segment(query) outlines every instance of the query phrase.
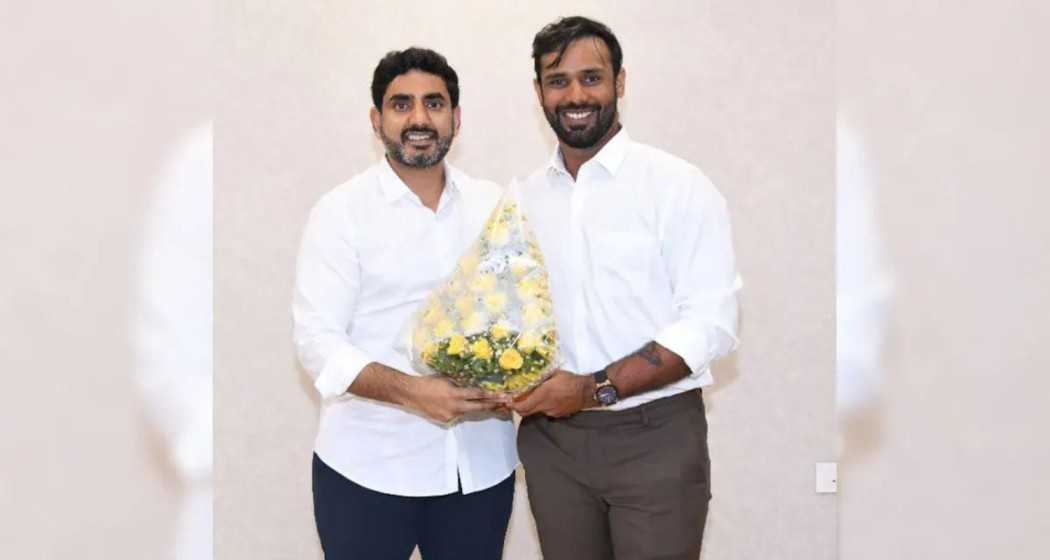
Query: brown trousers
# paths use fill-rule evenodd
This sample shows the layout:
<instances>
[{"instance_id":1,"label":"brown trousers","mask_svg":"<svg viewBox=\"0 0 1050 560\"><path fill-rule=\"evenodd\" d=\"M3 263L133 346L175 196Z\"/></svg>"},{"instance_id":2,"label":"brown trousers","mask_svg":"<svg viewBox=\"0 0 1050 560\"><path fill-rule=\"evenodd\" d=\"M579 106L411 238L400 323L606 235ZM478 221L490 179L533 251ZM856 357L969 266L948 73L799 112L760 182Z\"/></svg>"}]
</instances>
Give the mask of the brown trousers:
<instances>
[{"instance_id":1,"label":"brown trousers","mask_svg":"<svg viewBox=\"0 0 1050 560\"><path fill-rule=\"evenodd\" d=\"M707 443L707 425L700 391L689 391L622 411L585 411L561 420L539 415L524 418L518 432L518 452L524 467L530 504L537 526L544 560L698 560L710 496L710 467Z\"/></svg>"}]
</instances>

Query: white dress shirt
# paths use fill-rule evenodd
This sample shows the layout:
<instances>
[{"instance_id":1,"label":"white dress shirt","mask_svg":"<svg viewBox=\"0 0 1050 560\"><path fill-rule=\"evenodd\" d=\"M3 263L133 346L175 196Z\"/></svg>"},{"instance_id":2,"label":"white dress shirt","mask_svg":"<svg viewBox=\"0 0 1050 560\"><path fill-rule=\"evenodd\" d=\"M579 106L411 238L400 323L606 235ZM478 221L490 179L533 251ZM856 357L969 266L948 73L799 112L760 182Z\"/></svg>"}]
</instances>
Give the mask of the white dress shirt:
<instances>
[{"instance_id":1,"label":"white dress shirt","mask_svg":"<svg viewBox=\"0 0 1050 560\"><path fill-rule=\"evenodd\" d=\"M621 400L608 409L620 410L713 383L709 365L737 346L737 294L742 285L736 270L726 201L697 167L655 148L632 141L625 130L620 130L596 155L581 166L575 181L565 168L560 152L557 148L549 163L515 186L528 219L535 232L548 267L564 369L588 375L640 349L646 343L653 340L682 357L693 373L674 383Z\"/></svg>"},{"instance_id":2,"label":"white dress shirt","mask_svg":"<svg viewBox=\"0 0 1050 560\"><path fill-rule=\"evenodd\" d=\"M312 210L306 226L299 255L293 306L295 344L301 364L312 374L323 401L315 451L325 463L355 483L375 491L402 496L432 496L457 492L457 472L465 494L485 489L505 480L517 465L514 427L508 415L464 419L447 428L405 408L349 394L347 390L367 363L375 361L409 374L416 374L398 344L408 319L433 289L451 273L457 260L479 233L502 191L495 183L475 180L446 164L446 182L436 213L425 207L385 160L324 195Z\"/></svg>"}]
</instances>

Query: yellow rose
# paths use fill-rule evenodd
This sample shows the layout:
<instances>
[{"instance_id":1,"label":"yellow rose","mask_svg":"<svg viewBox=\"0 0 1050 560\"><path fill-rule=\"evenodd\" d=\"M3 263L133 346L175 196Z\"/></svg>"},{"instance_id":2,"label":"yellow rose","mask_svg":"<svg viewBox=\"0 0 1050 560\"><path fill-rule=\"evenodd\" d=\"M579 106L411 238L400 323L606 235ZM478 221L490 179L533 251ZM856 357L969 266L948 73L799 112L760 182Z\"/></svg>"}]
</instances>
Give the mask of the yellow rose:
<instances>
[{"instance_id":1,"label":"yellow rose","mask_svg":"<svg viewBox=\"0 0 1050 560\"><path fill-rule=\"evenodd\" d=\"M517 342L517 348L526 353L530 352L534 349L541 343L541 338L534 332L529 331L522 333Z\"/></svg>"},{"instance_id":2,"label":"yellow rose","mask_svg":"<svg viewBox=\"0 0 1050 560\"><path fill-rule=\"evenodd\" d=\"M505 306L507 302L507 297L505 293L500 291L495 291L485 295L484 302L489 311L493 313L499 313Z\"/></svg>"},{"instance_id":3,"label":"yellow rose","mask_svg":"<svg viewBox=\"0 0 1050 560\"><path fill-rule=\"evenodd\" d=\"M520 390L528 385L528 379L523 375L516 375L509 377L506 383L507 389L513 391Z\"/></svg>"},{"instance_id":4,"label":"yellow rose","mask_svg":"<svg viewBox=\"0 0 1050 560\"><path fill-rule=\"evenodd\" d=\"M462 317L469 317L475 310L475 298L467 295L465 295L456 299L455 304L457 310Z\"/></svg>"},{"instance_id":5,"label":"yellow rose","mask_svg":"<svg viewBox=\"0 0 1050 560\"><path fill-rule=\"evenodd\" d=\"M449 319L442 319L434 328L433 334L435 338L440 339L448 338L451 335L455 325Z\"/></svg>"},{"instance_id":6,"label":"yellow rose","mask_svg":"<svg viewBox=\"0 0 1050 560\"><path fill-rule=\"evenodd\" d=\"M422 349L422 356L424 361L429 361L438 350L438 344L432 341L425 344Z\"/></svg>"},{"instance_id":7,"label":"yellow rose","mask_svg":"<svg viewBox=\"0 0 1050 560\"><path fill-rule=\"evenodd\" d=\"M467 341L465 337L457 333L450 338L447 352L451 355L461 355L467 350Z\"/></svg>"},{"instance_id":8,"label":"yellow rose","mask_svg":"<svg viewBox=\"0 0 1050 560\"><path fill-rule=\"evenodd\" d=\"M515 349L511 348L504 351L499 358L499 364L502 369L513 370L521 368L523 364L523 358Z\"/></svg>"},{"instance_id":9,"label":"yellow rose","mask_svg":"<svg viewBox=\"0 0 1050 560\"><path fill-rule=\"evenodd\" d=\"M526 326L535 326L544 321L548 317L541 305L534 302L526 304L526 305L523 311L523 320Z\"/></svg>"},{"instance_id":10,"label":"yellow rose","mask_svg":"<svg viewBox=\"0 0 1050 560\"><path fill-rule=\"evenodd\" d=\"M504 245L509 241L510 233L509 227L504 224L498 224L488 230L488 241L493 245L499 247Z\"/></svg>"},{"instance_id":11,"label":"yellow rose","mask_svg":"<svg viewBox=\"0 0 1050 560\"><path fill-rule=\"evenodd\" d=\"M488 321L488 317L483 313L477 312L473 312L464 319L462 324L465 333L470 334L478 333L486 328Z\"/></svg>"},{"instance_id":12,"label":"yellow rose","mask_svg":"<svg viewBox=\"0 0 1050 560\"><path fill-rule=\"evenodd\" d=\"M474 277L470 284L471 289L476 292L487 292L492 290L495 288L497 280L494 274L488 273L483 273Z\"/></svg>"},{"instance_id":13,"label":"yellow rose","mask_svg":"<svg viewBox=\"0 0 1050 560\"><path fill-rule=\"evenodd\" d=\"M467 275L472 274L477 267L479 261L479 257L476 250L474 248L460 259L459 264L460 274Z\"/></svg>"},{"instance_id":14,"label":"yellow rose","mask_svg":"<svg viewBox=\"0 0 1050 560\"><path fill-rule=\"evenodd\" d=\"M506 384L507 389L513 391L518 391L525 388L538 379L538 375L534 373L528 373L522 372L511 376L507 379Z\"/></svg>"},{"instance_id":15,"label":"yellow rose","mask_svg":"<svg viewBox=\"0 0 1050 560\"><path fill-rule=\"evenodd\" d=\"M502 320L491 327L490 332L493 338L497 340L501 340L508 337L510 334L511 326Z\"/></svg>"},{"instance_id":16,"label":"yellow rose","mask_svg":"<svg viewBox=\"0 0 1050 560\"><path fill-rule=\"evenodd\" d=\"M517 293L522 300L527 300L530 298L545 298L548 288L546 280L542 277L527 277L519 281L516 288Z\"/></svg>"},{"instance_id":17,"label":"yellow rose","mask_svg":"<svg viewBox=\"0 0 1050 560\"><path fill-rule=\"evenodd\" d=\"M520 278L524 276L534 269L537 264L535 260L528 256L524 255L518 255L520 256L515 256L510 259L510 268L515 277Z\"/></svg>"},{"instance_id":18,"label":"yellow rose","mask_svg":"<svg viewBox=\"0 0 1050 560\"><path fill-rule=\"evenodd\" d=\"M493 351L488 341L482 338L475 341L471 346L471 352L477 357L484 360L487 360L492 357Z\"/></svg>"},{"instance_id":19,"label":"yellow rose","mask_svg":"<svg viewBox=\"0 0 1050 560\"><path fill-rule=\"evenodd\" d=\"M431 303L427 309L424 312L422 319L425 324L432 325L440 321L444 315L443 311L440 305L436 301Z\"/></svg>"}]
</instances>

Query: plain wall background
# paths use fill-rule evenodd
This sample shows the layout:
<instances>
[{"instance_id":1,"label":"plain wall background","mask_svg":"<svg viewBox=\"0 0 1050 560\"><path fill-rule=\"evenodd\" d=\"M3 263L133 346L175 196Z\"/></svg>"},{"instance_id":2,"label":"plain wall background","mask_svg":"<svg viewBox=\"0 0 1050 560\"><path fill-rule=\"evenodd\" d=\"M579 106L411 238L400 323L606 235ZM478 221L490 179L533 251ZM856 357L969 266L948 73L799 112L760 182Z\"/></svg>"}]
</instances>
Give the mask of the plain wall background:
<instances>
[{"instance_id":1,"label":"plain wall background","mask_svg":"<svg viewBox=\"0 0 1050 560\"><path fill-rule=\"evenodd\" d=\"M211 3L200 0L158 4L117 0L81 5L46 1L21 4L5 3L0 12L0 258L0 370L4 376L0 399L0 553L4 558L101 560L170 557L181 488L164 441L152 420L155 402L145 402L131 342L140 317L137 270L144 224L143 209L150 204L164 158L179 137L199 120L210 117L210 43L196 40L211 27Z\"/></svg>"},{"instance_id":2,"label":"plain wall background","mask_svg":"<svg viewBox=\"0 0 1050 560\"><path fill-rule=\"evenodd\" d=\"M583 2L569 9L563 2L534 2L527 6L482 2L443 3L434 6L332 2L219 2L217 13L221 91L215 146L216 555L226 560L319 558L310 494L309 465L319 406L306 376L298 370L290 337L293 263L306 213L320 195L376 161L382 152L367 123L372 69L384 52L417 44L444 53L461 76L463 127L449 158L470 174L504 183L539 166L548 158L555 141L533 95L530 50L533 34L558 16L580 13L607 22L623 43L628 80L620 111L631 136L699 164L729 200L743 289L741 351L715 368L718 385L705 393L709 411L714 496L705 539L705 558L830 559L835 553L836 497L814 493L814 462L834 460L833 410L834 364L834 14L830 1L725 1L715 2L657 2L642 9L637 3ZM505 558L538 558L533 525L519 485Z\"/></svg>"},{"instance_id":3,"label":"plain wall background","mask_svg":"<svg viewBox=\"0 0 1050 560\"><path fill-rule=\"evenodd\" d=\"M877 204L896 288L891 304L881 398L846 424L840 492L840 557L847 560L1004 558L1030 560L1047 558L1050 546L1050 450L1045 429L1050 423L1050 384L1047 334L1050 327L1050 251L1047 132L1050 128L1050 75L1048 69L1050 6L1046 2L950 3L851 0L838 3L838 101L841 113L863 137L877 190Z\"/></svg>"}]
</instances>

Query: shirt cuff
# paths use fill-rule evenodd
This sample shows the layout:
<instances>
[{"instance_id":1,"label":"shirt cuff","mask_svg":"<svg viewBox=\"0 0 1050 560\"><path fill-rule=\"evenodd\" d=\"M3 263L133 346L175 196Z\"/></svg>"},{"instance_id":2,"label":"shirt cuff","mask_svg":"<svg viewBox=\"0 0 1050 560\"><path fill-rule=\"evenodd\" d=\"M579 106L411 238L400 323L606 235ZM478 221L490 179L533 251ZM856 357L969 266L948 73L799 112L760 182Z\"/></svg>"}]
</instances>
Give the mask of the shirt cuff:
<instances>
[{"instance_id":1,"label":"shirt cuff","mask_svg":"<svg viewBox=\"0 0 1050 560\"><path fill-rule=\"evenodd\" d=\"M659 332L654 341L681 357L693 373L698 373L704 369L710 360L710 346L702 329L698 333L696 327L684 322L676 322L666 327Z\"/></svg>"},{"instance_id":2,"label":"shirt cuff","mask_svg":"<svg viewBox=\"0 0 1050 560\"><path fill-rule=\"evenodd\" d=\"M366 365L374 361L370 356L352 346L345 346L337 351L331 356L318 376L314 385L323 399L330 399L344 395Z\"/></svg>"}]
</instances>

